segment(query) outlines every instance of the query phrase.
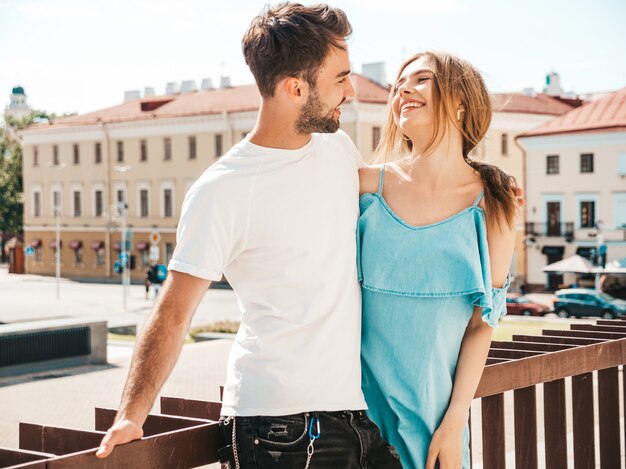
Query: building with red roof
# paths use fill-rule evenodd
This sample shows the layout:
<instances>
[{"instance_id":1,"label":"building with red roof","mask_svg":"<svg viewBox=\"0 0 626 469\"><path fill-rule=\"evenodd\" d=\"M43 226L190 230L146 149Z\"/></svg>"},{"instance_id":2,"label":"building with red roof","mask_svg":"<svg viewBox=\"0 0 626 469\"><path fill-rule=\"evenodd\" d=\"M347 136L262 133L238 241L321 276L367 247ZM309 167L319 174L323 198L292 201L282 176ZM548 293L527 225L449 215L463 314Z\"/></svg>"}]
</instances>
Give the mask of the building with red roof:
<instances>
[{"instance_id":1,"label":"building with red roof","mask_svg":"<svg viewBox=\"0 0 626 469\"><path fill-rule=\"evenodd\" d=\"M542 269L545 265L575 254L579 254L593 261L598 259L598 253L605 251L607 262L626 257L626 87L604 97L575 108L521 135L518 140L526 153L526 195L528 284L554 289L564 283L570 283L575 278L556 274L543 274Z\"/></svg>"},{"instance_id":2,"label":"building with red roof","mask_svg":"<svg viewBox=\"0 0 626 469\"><path fill-rule=\"evenodd\" d=\"M175 93L128 100L124 103L85 114L58 118L53 123L33 125L20 133L24 144L25 242L33 248L34 256L27 257L26 270L31 273L54 275L55 233L55 206L60 203L60 211L62 275L72 277L115 278L114 265L120 258L122 221L120 203L125 200L128 206L126 219L133 262L132 276L136 281L143 278L143 267L149 263L151 243L156 245L159 262L166 263L174 251L176 226L185 193L199 175L254 127L260 103L260 95L255 84ZM370 158L381 134L388 95L388 89L361 75L352 74L356 97L342 106L341 128L349 134L365 158Z\"/></svg>"}]
</instances>

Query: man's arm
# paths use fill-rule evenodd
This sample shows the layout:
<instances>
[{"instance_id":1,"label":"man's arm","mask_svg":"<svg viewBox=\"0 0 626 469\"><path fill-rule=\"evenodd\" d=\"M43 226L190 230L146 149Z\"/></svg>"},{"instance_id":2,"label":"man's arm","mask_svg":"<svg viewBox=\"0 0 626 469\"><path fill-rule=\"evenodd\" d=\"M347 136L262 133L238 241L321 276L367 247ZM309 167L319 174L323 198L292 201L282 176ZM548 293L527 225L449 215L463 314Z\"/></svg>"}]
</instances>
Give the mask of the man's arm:
<instances>
[{"instance_id":1,"label":"man's arm","mask_svg":"<svg viewBox=\"0 0 626 469\"><path fill-rule=\"evenodd\" d=\"M171 270L158 299L157 304L146 323L136 344L121 402L114 424L106 433L96 454L100 458L106 458L116 445L127 443L133 440L140 439L143 435L142 427L159 392L175 365L177 361L188 330L191 318L200 300L210 285L211 281Z\"/></svg>"}]
</instances>

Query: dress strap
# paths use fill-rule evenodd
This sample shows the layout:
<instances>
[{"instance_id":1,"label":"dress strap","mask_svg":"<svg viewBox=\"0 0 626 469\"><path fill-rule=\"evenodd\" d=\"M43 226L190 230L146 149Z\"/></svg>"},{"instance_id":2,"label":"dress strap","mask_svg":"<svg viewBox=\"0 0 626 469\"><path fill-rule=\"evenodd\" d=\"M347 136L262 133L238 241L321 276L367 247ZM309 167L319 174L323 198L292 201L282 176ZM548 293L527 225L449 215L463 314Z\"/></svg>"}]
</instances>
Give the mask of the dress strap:
<instances>
[{"instance_id":1,"label":"dress strap","mask_svg":"<svg viewBox=\"0 0 626 469\"><path fill-rule=\"evenodd\" d=\"M385 168L385 164L382 164L380 169L379 182L378 191L375 193L379 195L382 194L383 190L384 178Z\"/></svg>"},{"instance_id":2,"label":"dress strap","mask_svg":"<svg viewBox=\"0 0 626 469\"><path fill-rule=\"evenodd\" d=\"M472 206L474 207L478 205L484 194L484 191L481 191L475 200Z\"/></svg>"}]
</instances>

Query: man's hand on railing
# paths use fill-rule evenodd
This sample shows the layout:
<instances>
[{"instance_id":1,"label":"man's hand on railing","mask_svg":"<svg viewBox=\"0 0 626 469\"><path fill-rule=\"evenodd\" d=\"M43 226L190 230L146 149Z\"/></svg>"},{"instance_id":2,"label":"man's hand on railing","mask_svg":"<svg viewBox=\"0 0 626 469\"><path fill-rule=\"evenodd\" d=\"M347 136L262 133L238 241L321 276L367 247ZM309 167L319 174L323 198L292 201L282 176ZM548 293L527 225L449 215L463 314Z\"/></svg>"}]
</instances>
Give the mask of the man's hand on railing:
<instances>
[{"instance_id":1,"label":"man's hand on railing","mask_svg":"<svg viewBox=\"0 0 626 469\"><path fill-rule=\"evenodd\" d=\"M106 458L111 453L115 446L131 442L131 441L141 439L143 436L143 429L139 425L132 421L123 419L117 422L109 429L104 437L96 454L97 458Z\"/></svg>"}]
</instances>

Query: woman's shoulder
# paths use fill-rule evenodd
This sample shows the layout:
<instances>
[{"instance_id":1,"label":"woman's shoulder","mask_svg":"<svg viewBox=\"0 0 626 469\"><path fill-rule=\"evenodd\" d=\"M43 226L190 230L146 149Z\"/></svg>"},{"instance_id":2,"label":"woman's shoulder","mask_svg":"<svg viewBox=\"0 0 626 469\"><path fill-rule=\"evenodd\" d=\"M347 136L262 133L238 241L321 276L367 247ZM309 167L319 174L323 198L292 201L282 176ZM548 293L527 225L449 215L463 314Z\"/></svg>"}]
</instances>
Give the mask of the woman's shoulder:
<instances>
[{"instance_id":1,"label":"woman's shoulder","mask_svg":"<svg viewBox=\"0 0 626 469\"><path fill-rule=\"evenodd\" d=\"M376 193L379 189L380 177L380 173L382 165L371 165L359 168L359 173L360 195L367 193Z\"/></svg>"}]
</instances>

